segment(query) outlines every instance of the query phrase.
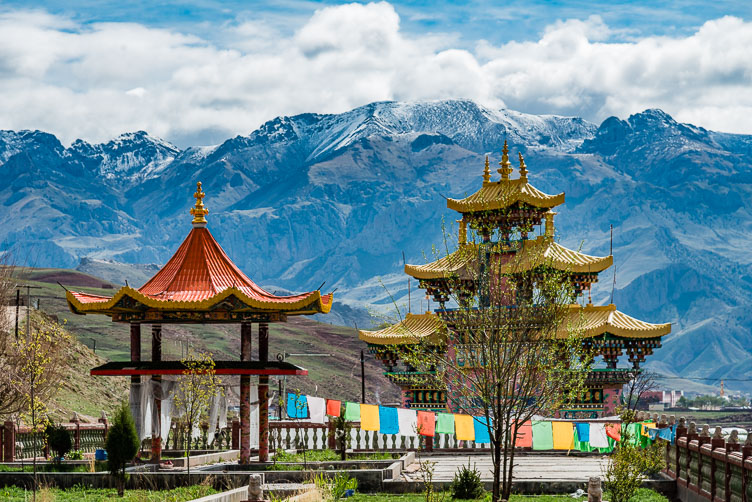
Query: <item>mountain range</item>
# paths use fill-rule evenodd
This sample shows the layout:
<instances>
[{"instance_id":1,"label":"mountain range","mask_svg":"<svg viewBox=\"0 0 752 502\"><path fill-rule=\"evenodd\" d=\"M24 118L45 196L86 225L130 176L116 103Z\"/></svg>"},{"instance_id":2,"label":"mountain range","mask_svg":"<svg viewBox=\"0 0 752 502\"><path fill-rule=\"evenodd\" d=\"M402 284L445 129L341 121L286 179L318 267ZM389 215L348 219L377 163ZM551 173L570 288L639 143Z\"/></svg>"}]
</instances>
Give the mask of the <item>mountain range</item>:
<instances>
[{"instance_id":1,"label":"mountain range","mask_svg":"<svg viewBox=\"0 0 752 502\"><path fill-rule=\"evenodd\" d=\"M650 322L673 322L673 330L648 365L666 377L666 386L713 384L724 378L727 388L744 389L752 377L752 312L750 308L752 246L752 136L719 133L679 122L655 108L623 119L612 116L599 125L574 117L535 115L486 108L466 99L415 103L377 102L340 114L307 114L273 119L247 135L234 137L217 146L181 149L139 130L98 145L79 140L67 147L51 134L38 131L0 131L0 169L6 182L0 193L6 216L0 238L15 260L36 266L77 267L118 282L140 283L171 255L191 228L189 212L196 181L203 181L210 230L231 257L252 279L277 291L310 291L326 281L325 291L337 288L337 309L328 322L365 322L364 308L376 309L387 316L408 299L408 279L400 273L404 261L422 263L445 244L442 220L448 230L457 216L446 208L445 197L462 197L480 187L485 154L498 163L503 140L525 155L531 183L547 193L566 192L566 203L556 209L557 238L565 245L590 254L607 255L612 246L616 266L604 272L593 294L593 303L614 302L623 312ZM412 311L428 307L412 281Z\"/></svg>"}]
</instances>

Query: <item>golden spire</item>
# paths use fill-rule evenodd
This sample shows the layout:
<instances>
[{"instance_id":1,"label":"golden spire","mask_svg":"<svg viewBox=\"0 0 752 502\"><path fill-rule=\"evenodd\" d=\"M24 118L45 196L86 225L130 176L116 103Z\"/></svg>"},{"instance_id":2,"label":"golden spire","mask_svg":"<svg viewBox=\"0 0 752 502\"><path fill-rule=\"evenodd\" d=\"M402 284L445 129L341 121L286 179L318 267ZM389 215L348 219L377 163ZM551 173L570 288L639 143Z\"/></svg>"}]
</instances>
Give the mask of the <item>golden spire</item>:
<instances>
[{"instance_id":1,"label":"golden spire","mask_svg":"<svg viewBox=\"0 0 752 502\"><path fill-rule=\"evenodd\" d=\"M520 179L526 182L527 182L527 171L523 156L520 152L519 155L518 153L519 157L520 166L519 164L520 175Z\"/></svg>"},{"instance_id":2,"label":"golden spire","mask_svg":"<svg viewBox=\"0 0 752 502\"><path fill-rule=\"evenodd\" d=\"M502 154L502 159L500 163L501 168L496 170L501 174L501 180L508 180L510 175L513 170L510 163L508 153L508 147L507 142L505 139Z\"/></svg>"},{"instance_id":3,"label":"golden spire","mask_svg":"<svg viewBox=\"0 0 752 502\"><path fill-rule=\"evenodd\" d=\"M195 206L190 210L190 214L194 216L192 221L194 228L205 227L207 222L204 216L210 212L204 207L203 200L205 194L202 190L202 183L197 181L197 190L194 194L196 201Z\"/></svg>"},{"instance_id":4,"label":"golden spire","mask_svg":"<svg viewBox=\"0 0 752 502\"><path fill-rule=\"evenodd\" d=\"M485 160L485 167L483 177L483 183L484 185L489 183L490 181L490 172L489 159L488 155L486 155Z\"/></svg>"}]
</instances>

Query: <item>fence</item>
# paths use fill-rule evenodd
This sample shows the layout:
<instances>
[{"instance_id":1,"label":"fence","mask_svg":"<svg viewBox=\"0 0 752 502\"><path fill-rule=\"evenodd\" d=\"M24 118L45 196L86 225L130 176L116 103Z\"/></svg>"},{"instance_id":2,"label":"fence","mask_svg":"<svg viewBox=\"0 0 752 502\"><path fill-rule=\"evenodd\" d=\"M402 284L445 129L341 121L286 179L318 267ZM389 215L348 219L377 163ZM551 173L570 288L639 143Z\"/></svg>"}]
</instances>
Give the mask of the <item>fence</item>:
<instances>
[{"instance_id":1,"label":"fence","mask_svg":"<svg viewBox=\"0 0 752 502\"><path fill-rule=\"evenodd\" d=\"M34 456L48 458L50 453L45 444L43 433L39 432L35 434L30 427L19 426L13 422L5 421L0 432L0 460L4 462L12 462L18 460L32 459ZM101 418L97 424L83 424L77 421L60 425L66 428L71 436L72 449L88 453L94 452L98 448L103 448L109 426L107 418Z\"/></svg>"},{"instance_id":2,"label":"fence","mask_svg":"<svg viewBox=\"0 0 752 502\"><path fill-rule=\"evenodd\" d=\"M745 444L741 445L735 432L727 438L723 437L721 427L716 427L711 437L709 425L703 425L698 433L695 422L692 421L687 428L685 419L681 418L677 424L675 444L667 444L666 453L666 473L677 481L677 493L683 502L708 500L712 502L752 502L752 434L748 434Z\"/></svg>"}]
</instances>

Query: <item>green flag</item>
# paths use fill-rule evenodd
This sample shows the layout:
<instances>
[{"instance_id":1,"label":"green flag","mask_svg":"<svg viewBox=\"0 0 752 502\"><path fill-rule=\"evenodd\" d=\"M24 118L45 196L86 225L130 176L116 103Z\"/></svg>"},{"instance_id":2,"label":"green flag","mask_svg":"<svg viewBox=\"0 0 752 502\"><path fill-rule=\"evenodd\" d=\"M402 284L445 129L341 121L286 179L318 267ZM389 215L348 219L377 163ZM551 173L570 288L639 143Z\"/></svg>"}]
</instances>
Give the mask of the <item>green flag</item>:
<instances>
[{"instance_id":1,"label":"green flag","mask_svg":"<svg viewBox=\"0 0 752 502\"><path fill-rule=\"evenodd\" d=\"M345 402L345 412L344 416L345 420L350 421L360 421L360 403Z\"/></svg>"},{"instance_id":2,"label":"green flag","mask_svg":"<svg viewBox=\"0 0 752 502\"><path fill-rule=\"evenodd\" d=\"M532 420L533 450L553 450L553 438L552 423L549 421L538 421Z\"/></svg>"},{"instance_id":3,"label":"green flag","mask_svg":"<svg viewBox=\"0 0 752 502\"><path fill-rule=\"evenodd\" d=\"M438 421L436 429L436 433L453 434L455 431L454 426L455 424L454 419L454 415L449 413L438 413Z\"/></svg>"}]
</instances>

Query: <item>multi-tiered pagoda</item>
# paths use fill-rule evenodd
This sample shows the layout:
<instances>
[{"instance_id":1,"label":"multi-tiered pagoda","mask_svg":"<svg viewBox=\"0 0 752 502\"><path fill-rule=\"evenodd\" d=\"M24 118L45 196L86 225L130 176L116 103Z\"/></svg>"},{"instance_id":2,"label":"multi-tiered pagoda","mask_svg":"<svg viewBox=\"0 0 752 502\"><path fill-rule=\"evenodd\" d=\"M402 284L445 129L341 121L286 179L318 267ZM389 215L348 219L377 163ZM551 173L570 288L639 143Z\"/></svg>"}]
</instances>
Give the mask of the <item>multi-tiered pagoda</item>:
<instances>
[{"instance_id":1,"label":"multi-tiered pagoda","mask_svg":"<svg viewBox=\"0 0 752 502\"><path fill-rule=\"evenodd\" d=\"M385 375L402 389L402 406L430 410L446 410L448 406L446 386L426 383L432 381L400 357L405 346L421 341L445 351L452 338L443 332L451 323L444 322L452 310L446 308L450 298L458 299L483 291L477 283L484 274L478 272L490 259L500 264L500 274L537 273L553 267L571 283L575 296L582 296L598 279L598 274L613 264L613 256L591 256L566 248L555 241L554 208L564 203L564 193L550 196L528 183L528 172L523 157L519 154L519 179L509 178L513 172L505 141L498 181L492 181L488 158L486 160L482 188L464 199L447 199L447 207L460 213L458 247L455 252L425 265L405 265L405 273L419 281L419 285L441 308L418 315L408 313L401 322L377 331L360 331L360 339L368 343L369 349L386 367ZM589 352L602 357L606 367L591 370L585 383L586 389L579 402L570 402L561 414L565 418L593 418L612 414L619 403L623 385L630 380L648 355L661 344L661 337L670 332L670 324L652 324L638 320L616 310L614 305L596 306L589 303L583 306L576 303L569 306L568 318L559 324L563 339L570 325L581 326L583 343ZM468 242L467 235L468 226L480 239L480 243ZM621 355L626 355L632 368L617 367ZM530 234L537 227L542 235L531 238Z\"/></svg>"}]
</instances>

